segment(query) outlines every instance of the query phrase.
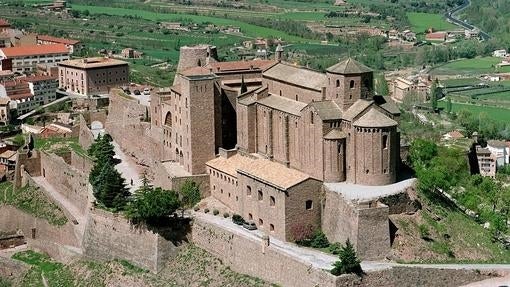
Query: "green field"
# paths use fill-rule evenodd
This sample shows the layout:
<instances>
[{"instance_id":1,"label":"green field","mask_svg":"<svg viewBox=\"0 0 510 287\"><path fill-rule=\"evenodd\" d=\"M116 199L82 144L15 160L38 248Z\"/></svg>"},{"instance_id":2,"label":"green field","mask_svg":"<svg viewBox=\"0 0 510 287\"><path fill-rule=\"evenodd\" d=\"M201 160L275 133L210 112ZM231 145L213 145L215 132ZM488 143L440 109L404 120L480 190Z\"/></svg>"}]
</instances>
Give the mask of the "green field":
<instances>
[{"instance_id":1,"label":"green field","mask_svg":"<svg viewBox=\"0 0 510 287\"><path fill-rule=\"evenodd\" d=\"M446 21L443 16L438 14L424 13L411 12L407 14L408 18L410 23L411 23L412 29L415 33L423 33L430 28L439 31L453 29L457 29L458 27Z\"/></svg>"},{"instance_id":2,"label":"green field","mask_svg":"<svg viewBox=\"0 0 510 287\"><path fill-rule=\"evenodd\" d=\"M308 42L309 40L299 37L291 35L281 31L249 24L240 21L223 18L198 15L171 13L157 13L143 10L105 7L99 6L77 5L72 5L72 9L82 11L88 10L92 14L102 14L120 16L128 16L137 17L153 21L178 21L189 20L195 23L211 23L220 26L238 26L245 35L252 37L264 37L281 38L288 41L299 42Z\"/></svg>"},{"instance_id":3,"label":"green field","mask_svg":"<svg viewBox=\"0 0 510 287\"><path fill-rule=\"evenodd\" d=\"M432 69L431 72L434 75L477 75L496 72L500 72L505 70L496 70L495 65L501 62L501 58L491 57L484 57L482 58L466 59L454 61L437 67Z\"/></svg>"},{"instance_id":4,"label":"green field","mask_svg":"<svg viewBox=\"0 0 510 287\"><path fill-rule=\"evenodd\" d=\"M483 106L470 104L452 103L452 111L457 112L463 110L467 110L471 112L476 115L481 113L485 113L491 118L499 122L508 123L510 122L510 109L495 107L487 106ZM446 108L446 104L443 100L439 102L439 107Z\"/></svg>"}]
</instances>

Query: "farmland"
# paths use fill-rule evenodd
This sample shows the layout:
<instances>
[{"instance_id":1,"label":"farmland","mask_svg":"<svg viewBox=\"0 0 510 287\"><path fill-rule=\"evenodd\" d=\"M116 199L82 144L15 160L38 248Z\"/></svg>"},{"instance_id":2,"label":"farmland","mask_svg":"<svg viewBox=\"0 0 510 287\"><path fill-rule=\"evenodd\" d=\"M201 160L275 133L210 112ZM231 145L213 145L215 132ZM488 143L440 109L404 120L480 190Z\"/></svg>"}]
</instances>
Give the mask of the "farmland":
<instances>
[{"instance_id":1,"label":"farmland","mask_svg":"<svg viewBox=\"0 0 510 287\"><path fill-rule=\"evenodd\" d=\"M466 110L471 112L474 114L482 114L482 113L495 120L502 123L508 123L510 120L510 108L502 108L489 106L485 106L470 104L458 103L454 102L452 105L452 111L457 112L462 110ZM439 107L445 108L447 103L443 102L439 102Z\"/></svg>"},{"instance_id":2,"label":"farmland","mask_svg":"<svg viewBox=\"0 0 510 287\"><path fill-rule=\"evenodd\" d=\"M442 30L455 29L458 27L446 21L443 16L438 14L424 13L411 12L407 14L408 18L414 32L417 33L423 33L430 28L440 31Z\"/></svg>"},{"instance_id":3,"label":"farmland","mask_svg":"<svg viewBox=\"0 0 510 287\"><path fill-rule=\"evenodd\" d=\"M496 64L501 63L501 58L491 57L482 57L484 58L465 59L454 61L437 67L431 70L432 75L477 75L495 72L506 72L510 71L509 66L501 69L496 69Z\"/></svg>"}]
</instances>

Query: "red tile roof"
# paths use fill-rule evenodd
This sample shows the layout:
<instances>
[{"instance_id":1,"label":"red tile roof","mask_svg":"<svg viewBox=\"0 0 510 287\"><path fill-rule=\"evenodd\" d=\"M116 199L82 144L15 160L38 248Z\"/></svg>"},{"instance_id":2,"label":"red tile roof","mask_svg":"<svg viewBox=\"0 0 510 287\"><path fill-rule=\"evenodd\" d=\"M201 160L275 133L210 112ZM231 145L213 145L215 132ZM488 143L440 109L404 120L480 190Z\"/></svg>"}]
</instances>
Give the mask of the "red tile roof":
<instances>
[{"instance_id":1,"label":"red tile roof","mask_svg":"<svg viewBox=\"0 0 510 287\"><path fill-rule=\"evenodd\" d=\"M5 19L0 19L0 27L10 27L10 26L9 22Z\"/></svg>"},{"instance_id":2,"label":"red tile roof","mask_svg":"<svg viewBox=\"0 0 510 287\"><path fill-rule=\"evenodd\" d=\"M447 33L445 32L432 32L434 33L430 33L426 34L426 39L435 40L445 40L447 35Z\"/></svg>"},{"instance_id":3,"label":"red tile roof","mask_svg":"<svg viewBox=\"0 0 510 287\"><path fill-rule=\"evenodd\" d=\"M278 62L271 60L252 60L250 61L239 61L223 62L219 62L211 63L205 67L211 67L213 70L213 72L231 71L240 70L258 69L263 70Z\"/></svg>"},{"instance_id":4,"label":"red tile roof","mask_svg":"<svg viewBox=\"0 0 510 287\"><path fill-rule=\"evenodd\" d=\"M34 82L52 80L57 80L57 77L46 75L33 75L29 76L20 78L18 79L25 82Z\"/></svg>"},{"instance_id":5,"label":"red tile roof","mask_svg":"<svg viewBox=\"0 0 510 287\"><path fill-rule=\"evenodd\" d=\"M34 45L14 47L4 48L0 49L5 55L7 57L31 56L36 55L59 54L67 54L70 52L65 45L61 44L52 44L48 45Z\"/></svg>"},{"instance_id":6,"label":"red tile roof","mask_svg":"<svg viewBox=\"0 0 510 287\"><path fill-rule=\"evenodd\" d=\"M76 40L61 38L51 36L47 35L38 35L37 38L37 40L49 42L62 44L69 45L75 45L79 43L81 41Z\"/></svg>"}]
</instances>

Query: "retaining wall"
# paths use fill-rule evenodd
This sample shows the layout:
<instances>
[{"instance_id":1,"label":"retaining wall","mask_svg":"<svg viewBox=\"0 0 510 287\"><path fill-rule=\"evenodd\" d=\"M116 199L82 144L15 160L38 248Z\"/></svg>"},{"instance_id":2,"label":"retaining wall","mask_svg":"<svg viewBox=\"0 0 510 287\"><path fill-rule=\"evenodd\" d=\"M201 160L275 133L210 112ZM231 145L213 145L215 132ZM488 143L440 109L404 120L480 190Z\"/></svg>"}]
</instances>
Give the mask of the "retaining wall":
<instances>
[{"instance_id":1,"label":"retaining wall","mask_svg":"<svg viewBox=\"0 0 510 287\"><path fill-rule=\"evenodd\" d=\"M102 260L123 259L127 260L141 267L157 273L164 265L166 260L177 252L177 247L157 234L144 228L138 229L129 223L124 217L101 210L97 209L91 210L85 227L85 231L83 243L84 255L90 258Z\"/></svg>"},{"instance_id":2,"label":"retaining wall","mask_svg":"<svg viewBox=\"0 0 510 287\"><path fill-rule=\"evenodd\" d=\"M87 124L87 122L83 116L84 115L80 115L79 136L79 143L86 151L94 141L94 137L92 133Z\"/></svg>"}]
</instances>

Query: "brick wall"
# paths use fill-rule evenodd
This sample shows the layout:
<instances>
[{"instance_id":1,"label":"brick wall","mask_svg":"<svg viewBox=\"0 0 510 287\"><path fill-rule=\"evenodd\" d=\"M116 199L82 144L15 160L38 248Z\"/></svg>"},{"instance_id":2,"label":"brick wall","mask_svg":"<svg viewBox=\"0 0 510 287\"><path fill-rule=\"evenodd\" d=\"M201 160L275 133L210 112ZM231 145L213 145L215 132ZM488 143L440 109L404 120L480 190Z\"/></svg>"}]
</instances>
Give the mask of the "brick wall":
<instances>
[{"instance_id":1,"label":"brick wall","mask_svg":"<svg viewBox=\"0 0 510 287\"><path fill-rule=\"evenodd\" d=\"M166 260L177 252L176 247L168 241L163 239L160 235L154 233L144 228L139 229L132 226L124 217L101 210L97 209L92 209L87 220L83 242L84 256L94 259L102 260L125 259L143 268L156 272L162 268Z\"/></svg>"}]
</instances>

